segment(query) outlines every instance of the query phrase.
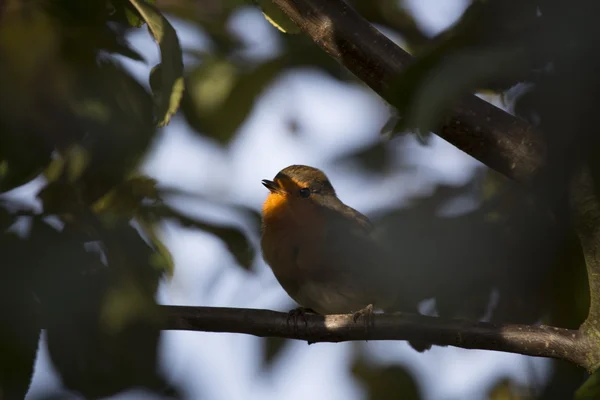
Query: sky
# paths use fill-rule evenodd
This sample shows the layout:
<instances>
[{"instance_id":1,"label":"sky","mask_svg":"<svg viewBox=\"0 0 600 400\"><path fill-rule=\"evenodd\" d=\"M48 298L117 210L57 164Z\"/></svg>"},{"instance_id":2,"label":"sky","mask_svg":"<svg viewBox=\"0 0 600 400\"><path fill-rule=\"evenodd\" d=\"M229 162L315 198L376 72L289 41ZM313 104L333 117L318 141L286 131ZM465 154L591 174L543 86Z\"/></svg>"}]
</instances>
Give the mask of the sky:
<instances>
[{"instance_id":1,"label":"sky","mask_svg":"<svg viewBox=\"0 0 600 400\"><path fill-rule=\"evenodd\" d=\"M258 210L267 193L259 181L271 178L281 169L290 164L307 164L324 170L345 203L367 214L371 209L400 202L413 195L430 193L437 183L462 184L469 180L479 163L441 139L434 137L427 147L410 137L400 139L410 150L400 152L400 143L390 144L400 162L408 162L413 168L392 173L378 180L362 175L350 167L333 163L336 156L373 141L389 114L387 107L371 90L361 85L337 82L317 70L307 68L290 72L278 78L263 94L231 145L225 149L197 135L177 117L164 129L143 169L162 183L197 193L208 194ZM169 331L163 334L160 348L162 373L176 384L181 384L190 399L228 400L247 399L295 399L318 398L356 400L365 398L365 391L347 370L355 344L349 343L308 345L297 340L284 350L268 375L261 368L262 340L248 335ZM252 274L239 268L220 240L205 233L166 224L164 235L175 261L175 277L161 285L157 299L164 304L258 308L286 311L295 306L259 256ZM425 400L482 399L492 380L507 376L523 383L547 380L550 364L545 360L505 353L436 347L424 353L417 353L404 342L370 342L365 345L373 362L408 364L421 384ZM233 18L231 29L243 35L253 56L263 58L277 51L279 34L254 8L245 8ZM466 0L405 0L420 25L429 35L439 32L459 17L466 4ZM42 336L29 400L49 389L61 387L60 380L50 362ZM146 82L149 69L159 61L157 48L144 31L133 34L130 43L148 59L147 64L132 62L125 63L142 82ZM177 206L189 213L224 222L236 222L235 216L217 205L188 199L176 201ZM196 48L208 45L201 33L184 23L172 19L184 48ZM291 116L301 121L300 132L294 136L287 133L286 124ZM132 392L112 397L116 399L152 398L147 394ZM20 197L34 194L35 183L19 190Z\"/></svg>"}]
</instances>

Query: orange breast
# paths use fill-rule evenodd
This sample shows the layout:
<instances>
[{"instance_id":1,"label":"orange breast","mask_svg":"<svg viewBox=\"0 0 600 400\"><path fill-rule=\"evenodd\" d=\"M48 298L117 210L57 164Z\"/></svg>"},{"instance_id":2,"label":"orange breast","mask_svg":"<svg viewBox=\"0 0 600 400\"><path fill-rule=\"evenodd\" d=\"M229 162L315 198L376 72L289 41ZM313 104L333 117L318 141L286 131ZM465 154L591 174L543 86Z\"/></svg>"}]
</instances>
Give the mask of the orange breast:
<instances>
[{"instance_id":1,"label":"orange breast","mask_svg":"<svg viewBox=\"0 0 600 400\"><path fill-rule=\"evenodd\" d=\"M263 219L262 228L261 246L264 258L267 263L284 289L293 297L298 289L298 285L302 280L301 271L299 271L296 262L298 247L300 244L301 227L297 225L296 220L290 206L288 199L284 196L277 194L270 194L267 198L263 205L262 215Z\"/></svg>"},{"instance_id":2,"label":"orange breast","mask_svg":"<svg viewBox=\"0 0 600 400\"><path fill-rule=\"evenodd\" d=\"M262 212L263 220L263 224L276 224L282 222L283 219L291 217L289 207L288 200L286 196L278 194L270 193L263 204Z\"/></svg>"}]
</instances>

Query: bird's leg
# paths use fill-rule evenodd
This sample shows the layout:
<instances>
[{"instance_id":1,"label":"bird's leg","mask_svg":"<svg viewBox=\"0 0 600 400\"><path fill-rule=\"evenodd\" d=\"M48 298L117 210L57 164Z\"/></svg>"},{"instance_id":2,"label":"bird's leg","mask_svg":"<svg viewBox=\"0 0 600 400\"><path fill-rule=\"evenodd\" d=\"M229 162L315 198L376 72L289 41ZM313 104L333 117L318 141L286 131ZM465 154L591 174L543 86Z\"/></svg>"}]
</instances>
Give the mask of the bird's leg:
<instances>
[{"instance_id":1,"label":"bird's leg","mask_svg":"<svg viewBox=\"0 0 600 400\"><path fill-rule=\"evenodd\" d=\"M368 336L370 328L374 326L373 311L373 304L369 304L364 308L353 313L353 321L356 323L360 317L364 317L364 326Z\"/></svg>"},{"instance_id":2,"label":"bird's leg","mask_svg":"<svg viewBox=\"0 0 600 400\"><path fill-rule=\"evenodd\" d=\"M319 314L311 308L301 307L297 308L293 309L288 312L287 323L289 327L291 320L293 320L294 333L297 331L298 323L298 317L302 318L304 321L305 328L309 327L306 318L306 314Z\"/></svg>"}]
</instances>

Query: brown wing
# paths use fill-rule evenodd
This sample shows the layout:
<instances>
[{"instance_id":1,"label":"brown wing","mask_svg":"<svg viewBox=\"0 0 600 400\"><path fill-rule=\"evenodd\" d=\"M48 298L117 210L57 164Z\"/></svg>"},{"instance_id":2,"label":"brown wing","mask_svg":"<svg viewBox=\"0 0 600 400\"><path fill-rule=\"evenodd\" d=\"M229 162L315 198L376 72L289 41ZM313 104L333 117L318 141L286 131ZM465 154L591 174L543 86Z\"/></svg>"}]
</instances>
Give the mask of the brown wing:
<instances>
[{"instance_id":1,"label":"brown wing","mask_svg":"<svg viewBox=\"0 0 600 400\"><path fill-rule=\"evenodd\" d=\"M393 300L395 287L389 278L395 275L391 271L391 265L385 256L383 250L371 235L372 231L372 226L368 218L352 208L345 206L343 210L327 213L327 224L329 228L325 238L325 258L333 261L328 265L322 265L321 269L327 271L331 279L337 282L340 291L359 302L364 303L363 307L370 303L381 306Z\"/></svg>"}]
</instances>

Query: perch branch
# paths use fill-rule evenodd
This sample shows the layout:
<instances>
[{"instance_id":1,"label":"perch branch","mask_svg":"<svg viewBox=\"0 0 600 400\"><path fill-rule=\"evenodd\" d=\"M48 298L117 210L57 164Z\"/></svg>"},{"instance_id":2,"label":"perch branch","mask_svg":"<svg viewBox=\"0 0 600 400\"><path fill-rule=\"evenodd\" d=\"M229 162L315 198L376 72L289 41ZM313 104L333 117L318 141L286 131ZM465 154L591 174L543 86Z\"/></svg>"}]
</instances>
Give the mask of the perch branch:
<instances>
[{"instance_id":1,"label":"perch branch","mask_svg":"<svg viewBox=\"0 0 600 400\"><path fill-rule=\"evenodd\" d=\"M413 60L410 55L378 31L365 19L342 0L271 0L306 34L329 55L339 62L386 100L391 101L390 88L394 79ZM542 165L545 153L543 144L537 132L526 122L513 116L473 95L463 99L435 133L463 151L495 170L517 181L529 181L536 170Z\"/></svg>"},{"instance_id":2,"label":"perch branch","mask_svg":"<svg viewBox=\"0 0 600 400\"><path fill-rule=\"evenodd\" d=\"M305 340L311 343L368 340L423 340L440 345L447 345L470 349L484 349L566 360L586 368L591 369L588 357L589 349L587 338L578 331L546 326L514 325L497 325L488 323L446 319L408 314L373 314L370 326L361 319L355 322L352 315L326 315L308 314L295 320L290 318L287 313L268 310L210 307L162 306L167 315L166 325L160 328L167 330L177 330L238 333L249 334L261 337L278 337L292 339Z\"/></svg>"}]
</instances>

